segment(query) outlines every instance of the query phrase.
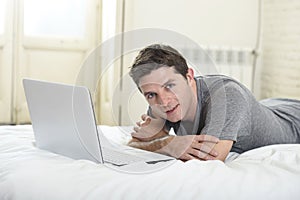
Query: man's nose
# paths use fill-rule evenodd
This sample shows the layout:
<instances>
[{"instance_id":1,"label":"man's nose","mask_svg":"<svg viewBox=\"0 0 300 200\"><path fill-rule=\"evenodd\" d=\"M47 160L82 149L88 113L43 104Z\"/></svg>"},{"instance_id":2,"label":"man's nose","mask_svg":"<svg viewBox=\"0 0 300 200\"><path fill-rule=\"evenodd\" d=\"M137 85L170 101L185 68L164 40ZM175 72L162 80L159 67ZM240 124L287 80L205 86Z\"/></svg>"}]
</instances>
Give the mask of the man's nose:
<instances>
[{"instance_id":1,"label":"man's nose","mask_svg":"<svg viewBox=\"0 0 300 200\"><path fill-rule=\"evenodd\" d=\"M168 95L161 95L159 100L159 104L163 106L168 106L168 105L170 101L170 96Z\"/></svg>"}]
</instances>

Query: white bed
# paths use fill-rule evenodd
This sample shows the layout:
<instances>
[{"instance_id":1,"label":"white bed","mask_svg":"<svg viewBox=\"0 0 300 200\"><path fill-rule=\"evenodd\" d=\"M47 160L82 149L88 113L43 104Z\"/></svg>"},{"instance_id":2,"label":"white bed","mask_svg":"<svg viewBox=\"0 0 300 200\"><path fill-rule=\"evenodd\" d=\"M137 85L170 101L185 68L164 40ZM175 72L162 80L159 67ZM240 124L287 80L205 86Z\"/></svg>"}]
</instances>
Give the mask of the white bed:
<instances>
[{"instance_id":1,"label":"white bed","mask_svg":"<svg viewBox=\"0 0 300 200\"><path fill-rule=\"evenodd\" d=\"M24 200L95 199L223 199L264 199L300 200L300 145L273 145L249 151L240 155L230 154L226 162L216 161L204 161L192 160L187 162L177 161L165 168L146 173L127 173L126 168L115 170L109 167L84 160L75 160L38 149L34 145L34 139L31 126L24 125L20 126L0 126L0 200ZM101 126L102 131L111 140L118 143L125 143L130 137L128 132L122 131L117 127Z\"/></svg>"}]
</instances>

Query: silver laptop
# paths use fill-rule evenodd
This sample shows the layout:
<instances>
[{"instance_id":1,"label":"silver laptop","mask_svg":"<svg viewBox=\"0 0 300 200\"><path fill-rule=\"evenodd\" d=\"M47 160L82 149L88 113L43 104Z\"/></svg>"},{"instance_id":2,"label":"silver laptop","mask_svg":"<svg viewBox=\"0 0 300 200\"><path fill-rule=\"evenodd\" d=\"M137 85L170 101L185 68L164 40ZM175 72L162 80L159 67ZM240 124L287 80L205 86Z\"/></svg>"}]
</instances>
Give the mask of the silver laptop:
<instances>
[{"instance_id":1,"label":"silver laptop","mask_svg":"<svg viewBox=\"0 0 300 200\"><path fill-rule=\"evenodd\" d=\"M114 143L111 143L97 127L93 107L91 96L89 91L86 87L80 86L75 86L36 80L27 79L23 79L23 84L31 119L37 147L75 159L85 159L100 163L109 163L117 166L121 166L139 162L153 163L174 160L174 158L156 153L145 151Z\"/></svg>"}]
</instances>

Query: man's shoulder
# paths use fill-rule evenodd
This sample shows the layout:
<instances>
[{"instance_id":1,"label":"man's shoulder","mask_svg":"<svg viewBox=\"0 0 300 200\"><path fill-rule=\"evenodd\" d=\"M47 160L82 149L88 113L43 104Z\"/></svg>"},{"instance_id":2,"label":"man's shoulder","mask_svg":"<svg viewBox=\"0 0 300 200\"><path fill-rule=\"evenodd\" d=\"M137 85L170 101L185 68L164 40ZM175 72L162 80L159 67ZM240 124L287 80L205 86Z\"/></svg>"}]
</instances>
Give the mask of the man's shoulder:
<instances>
[{"instance_id":1,"label":"man's shoulder","mask_svg":"<svg viewBox=\"0 0 300 200\"><path fill-rule=\"evenodd\" d=\"M223 75L207 75L203 76L199 76L195 77L195 79L197 83L198 90L200 90L205 93L207 92L211 93L209 94L211 95L216 92L232 90L233 89L242 91L246 91L246 93L249 93L248 89L242 84L236 80L230 77Z\"/></svg>"},{"instance_id":2,"label":"man's shoulder","mask_svg":"<svg viewBox=\"0 0 300 200\"><path fill-rule=\"evenodd\" d=\"M238 85L242 84L241 83L234 79L228 76L224 75L214 74L216 75L212 75L196 76L194 77L197 82L202 82L209 86L212 86L217 84L234 83Z\"/></svg>"},{"instance_id":3,"label":"man's shoulder","mask_svg":"<svg viewBox=\"0 0 300 200\"><path fill-rule=\"evenodd\" d=\"M255 98L249 89L247 89L244 85L232 78L227 76L221 75L206 75L208 76L203 76L195 77L195 78L198 82L198 91L201 95L200 98L202 99L202 103L214 101L215 103L218 102L220 103L242 101L248 103L256 101Z\"/></svg>"}]
</instances>

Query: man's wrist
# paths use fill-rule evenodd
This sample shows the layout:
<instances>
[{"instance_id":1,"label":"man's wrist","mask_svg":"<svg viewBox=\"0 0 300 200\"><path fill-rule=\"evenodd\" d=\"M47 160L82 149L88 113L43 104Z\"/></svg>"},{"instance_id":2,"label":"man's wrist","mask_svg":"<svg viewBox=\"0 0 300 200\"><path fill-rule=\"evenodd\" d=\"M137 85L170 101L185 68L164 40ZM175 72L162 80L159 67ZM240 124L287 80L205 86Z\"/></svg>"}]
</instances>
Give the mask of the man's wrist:
<instances>
[{"instance_id":1,"label":"man's wrist","mask_svg":"<svg viewBox=\"0 0 300 200\"><path fill-rule=\"evenodd\" d=\"M161 140L159 144L161 146L155 151L158 153L160 153L166 155L170 155L169 150L168 144L172 141L175 136L171 136L169 135L165 137L160 139Z\"/></svg>"}]
</instances>

